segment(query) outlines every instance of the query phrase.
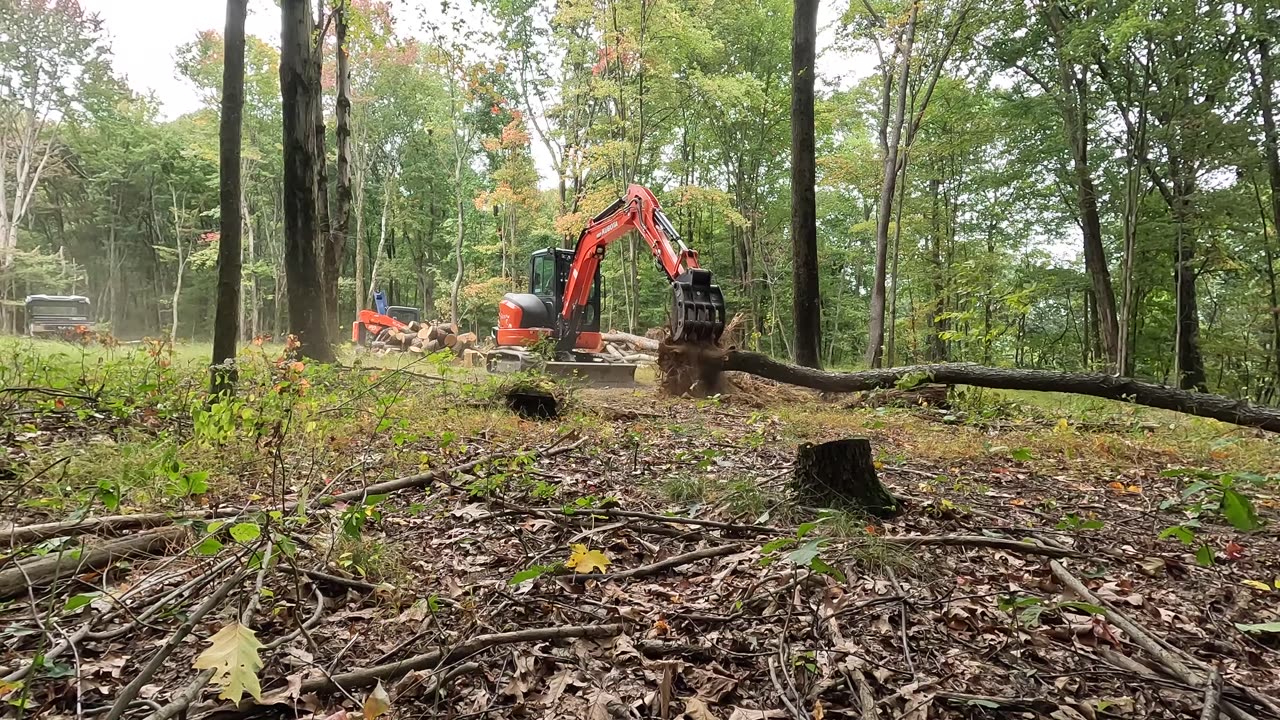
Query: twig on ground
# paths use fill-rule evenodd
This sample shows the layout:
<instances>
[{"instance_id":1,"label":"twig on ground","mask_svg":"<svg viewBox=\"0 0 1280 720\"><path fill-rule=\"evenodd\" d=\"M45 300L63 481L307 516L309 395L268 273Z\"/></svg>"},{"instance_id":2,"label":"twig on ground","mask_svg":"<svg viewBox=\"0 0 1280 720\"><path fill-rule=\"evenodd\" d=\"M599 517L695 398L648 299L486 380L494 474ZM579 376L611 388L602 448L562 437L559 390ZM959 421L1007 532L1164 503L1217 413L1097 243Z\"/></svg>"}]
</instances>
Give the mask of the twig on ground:
<instances>
[{"instance_id":1,"label":"twig on ground","mask_svg":"<svg viewBox=\"0 0 1280 720\"><path fill-rule=\"evenodd\" d=\"M1084 584L1056 560L1050 562L1051 571L1055 577L1081 599L1101 608L1107 620L1121 629L1139 646L1177 679L1189 685L1203 687L1206 680L1189 668L1180 657L1166 649L1152 634L1090 592ZM1221 703L1221 710L1236 720L1249 720L1254 716L1225 699ZM1271 700L1248 688L1239 688L1245 697L1265 708Z\"/></svg>"},{"instance_id":2,"label":"twig on ground","mask_svg":"<svg viewBox=\"0 0 1280 720\"><path fill-rule=\"evenodd\" d=\"M543 641L559 639L612 637L624 631L621 623L598 625L541 627L511 632L476 636L452 647L415 656L397 662L373 666L336 675L331 678L315 678L303 682L300 692L331 692L339 687L349 690L370 686L380 680L390 681L411 671L435 667L464 658L496 645Z\"/></svg>"},{"instance_id":3,"label":"twig on ground","mask_svg":"<svg viewBox=\"0 0 1280 720\"><path fill-rule=\"evenodd\" d=\"M313 581L321 583L327 583L333 585L350 588L363 592L373 592L377 590L378 586L372 583L351 578L334 575L317 570L302 570L301 572Z\"/></svg>"},{"instance_id":4,"label":"twig on ground","mask_svg":"<svg viewBox=\"0 0 1280 720\"><path fill-rule=\"evenodd\" d=\"M727 555L741 550L741 546L734 544L729 544L704 548L665 559L652 564L613 573L587 573L557 576L577 582L584 582L590 580L617 580L640 577L645 577L663 572L663 571L702 560Z\"/></svg>"},{"instance_id":5,"label":"twig on ground","mask_svg":"<svg viewBox=\"0 0 1280 720\"><path fill-rule=\"evenodd\" d=\"M119 720L137 694L142 685L146 684L173 651L183 642L203 616L207 614L219 604L249 575L250 569L246 566L225 582L202 602L173 633L165 644L155 651L151 659L119 693L106 720Z\"/></svg>"},{"instance_id":6,"label":"twig on ground","mask_svg":"<svg viewBox=\"0 0 1280 720\"><path fill-rule=\"evenodd\" d=\"M945 536L895 536L877 537L873 539L879 542L907 547L922 545L934 545L968 547L988 547L1018 553L1056 558L1085 558L1089 556L1084 553L1064 548L1056 548L1017 540L979 536L943 535Z\"/></svg>"},{"instance_id":7,"label":"twig on ground","mask_svg":"<svg viewBox=\"0 0 1280 720\"><path fill-rule=\"evenodd\" d=\"M1221 699L1223 680L1221 674L1216 670L1212 670L1209 675L1204 697L1201 716L1201 720L1216 720L1219 716L1219 704Z\"/></svg>"},{"instance_id":8,"label":"twig on ground","mask_svg":"<svg viewBox=\"0 0 1280 720\"><path fill-rule=\"evenodd\" d=\"M865 673L860 669L854 669L851 674L851 683L856 686L862 720L877 720L878 716L875 697Z\"/></svg>"}]
</instances>

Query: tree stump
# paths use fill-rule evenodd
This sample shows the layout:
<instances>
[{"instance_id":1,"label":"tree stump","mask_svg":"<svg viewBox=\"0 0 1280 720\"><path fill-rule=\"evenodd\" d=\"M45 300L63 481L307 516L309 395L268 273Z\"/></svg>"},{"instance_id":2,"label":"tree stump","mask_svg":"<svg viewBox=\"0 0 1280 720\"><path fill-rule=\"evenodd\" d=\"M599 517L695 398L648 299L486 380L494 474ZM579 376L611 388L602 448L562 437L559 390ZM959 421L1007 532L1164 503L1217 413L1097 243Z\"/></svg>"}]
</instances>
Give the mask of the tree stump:
<instances>
[{"instance_id":1,"label":"tree stump","mask_svg":"<svg viewBox=\"0 0 1280 720\"><path fill-rule=\"evenodd\" d=\"M862 438L848 438L816 445L805 443L799 446L793 480L793 488L800 503L858 512L881 518L892 517L901 511L901 502L887 491L877 477L869 440Z\"/></svg>"}]
</instances>

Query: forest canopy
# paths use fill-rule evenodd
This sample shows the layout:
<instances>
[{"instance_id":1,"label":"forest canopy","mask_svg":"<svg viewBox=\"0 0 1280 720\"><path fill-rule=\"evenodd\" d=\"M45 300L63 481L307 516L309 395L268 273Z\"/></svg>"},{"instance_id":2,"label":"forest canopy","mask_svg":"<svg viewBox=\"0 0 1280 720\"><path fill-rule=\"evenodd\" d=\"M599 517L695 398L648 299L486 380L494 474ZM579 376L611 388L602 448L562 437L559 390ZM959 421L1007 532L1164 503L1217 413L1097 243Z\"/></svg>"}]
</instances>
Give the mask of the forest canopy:
<instances>
[{"instance_id":1,"label":"forest canopy","mask_svg":"<svg viewBox=\"0 0 1280 720\"><path fill-rule=\"evenodd\" d=\"M827 366L965 361L1029 368L1108 371L1272 403L1280 376L1277 270L1280 175L1274 114L1277 7L1267 2L888 2L855 0L823 8L815 118L822 361ZM636 183L653 188L681 235L714 273L730 309L750 316L747 348L792 355L790 134L792 3L781 0L487 0L436 12L368 0L350 0L345 48L350 63L352 226L340 260L337 327L348 323L375 290L486 337L502 293L526 287L531 250L572 245L586 220ZM10 324L26 293L84 293L116 336L204 339L212 334L219 234L218 130L223 64L222 34L210 29L178 48L174 71L200 93L202 109L166 118L156 98L137 94L114 68L102 21L76 3L56 0L0 0L0 276ZM277 38L247 39L242 159L243 277L240 325L244 338L287 333L280 58ZM635 237L614 247L604 264L603 324L633 333L665 323L670 291ZM320 82L327 134L325 172L337 173L335 33L326 24Z\"/></svg>"}]
</instances>

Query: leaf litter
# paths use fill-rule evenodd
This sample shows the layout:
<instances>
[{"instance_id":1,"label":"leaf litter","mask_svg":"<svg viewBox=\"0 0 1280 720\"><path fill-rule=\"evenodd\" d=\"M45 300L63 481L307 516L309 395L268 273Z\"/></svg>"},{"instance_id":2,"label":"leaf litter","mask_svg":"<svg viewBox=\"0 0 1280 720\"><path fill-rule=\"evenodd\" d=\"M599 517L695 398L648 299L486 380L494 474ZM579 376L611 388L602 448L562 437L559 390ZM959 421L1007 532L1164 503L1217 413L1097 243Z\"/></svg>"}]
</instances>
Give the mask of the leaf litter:
<instances>
[{"instance_id":1,"label":"leaf litter","mask_svg":"<svg viewBox=\"0 0 1280 720\"><path fill-rule=\"evenodd\" d=\"M0 656L7 703L47 718L104 710L200 599L229 577L228 552L251 567L234 600L195 624L202 645L184 642L146 685L145 702L170 706L194 678L191 668L213 670L213 684L193 691L187 716L206 716L247 695L301 717L535 717L728 719L810 717L1173 717L1199 715L1205 688L1174 677L1107 615L1115 610L1148 630L1193 669L1221 671L1231 700L1257 717L1274 717L1265 701L1280 689L1280 565L1275 480L1188 503L1189 478L1163 472L1185 466L1233 470L1144 424L1075 429L1060 422L941 424L920 409L844 408L836 398L656 400L648 392L580 391L580 418L560 427L490 416L461 441L438 434L398 444L373 434L359 447L360 468L326 492L338 492L417 472L493 458L418 488L336 503L284 531L296 547L261 569L251 559L300 501L296 481L273 504L287 512L227 524L220 554L141 558L36 592L36 604L13 599L0 609L8 631ZM884 482L908 505L901 517L881 522L792 504L786 487L795 444L852 435L871 436ZM884 538L997 537L1075 552L1065 564L1106 608L1082 600L1056 580L1046 557L1006 548L933 543L911 547ZM67 650L11 681L43 646L48 621L68 637L89 626ZM298 453L276 472L337 475ZM258 489L222 497L231 506L272 508ZM331 458L358 456L349 439L332 438ZM252 596L258 605L245 627L232 618ZM394 667L335 687L334 677ZM154 707L135 703L126 714L143 718ZM527 451L574 446L551 458ZM524 641L522 631L566 628ZM1183 526L1192 542L1161 532ZM1280 450L1274 438L1244 440ZM480 638L518 637L472 647ZM47 518L33 511L16 526ZM1251 703L1242 687L1264 695Z\"/></svg>"}]
</instances>

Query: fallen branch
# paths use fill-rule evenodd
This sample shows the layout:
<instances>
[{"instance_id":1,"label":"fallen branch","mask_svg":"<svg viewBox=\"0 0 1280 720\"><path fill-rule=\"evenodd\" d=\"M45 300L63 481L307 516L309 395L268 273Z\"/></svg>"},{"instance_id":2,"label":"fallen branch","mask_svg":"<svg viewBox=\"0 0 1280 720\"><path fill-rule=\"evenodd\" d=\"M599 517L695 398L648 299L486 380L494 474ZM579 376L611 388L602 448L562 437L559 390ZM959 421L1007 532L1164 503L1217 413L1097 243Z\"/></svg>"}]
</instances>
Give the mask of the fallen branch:
<instances>
[{"instance_id":1,"label":"fallen branch","mask_svg":"<svg viewBox=\"0 0 1280 720\"><path fill-rule=\"evenodd\" d=\"M78 552L62 551L24 562L19 565L0 572L0 599L8 599L26 593L29 587L46 585L66 576L104 567L119 559L134 557L147 554L178 539L187 530L183 528L173 527L149 533L139 534L84 548Z\"/></svg>"},{"instance_id":2,"label":"fallen branch","mask_svg":"<svg viewBox=\"0 0 1280 720\"><path fill-rule=\"evenodd\" d=\"M376 591L379 587L372 583L355 579L330 574L315 570L303 570L302 574L316 582L354 589L358 591L367 593Z\"/></svg>"},{"instance_id":3,"label":"fallen branch","mask_svg":"<svg viewBox=\"0 0 1280 720\"><path fill-rule=\"evenodd\" d=\"M154 652L150 660L118 694L109 714L105 720L119 720L143 685L147 683L172 652L181 644L203 617L221 603L233 589L238 586L252 571L246 566L221 585L188 615L186 619L160 648Z\"/></svg>"},{"instance_id":4,"label":"fallen branch","mask_svg":"<svg viewBox=\"0 0 1280 720\"><path fill-rule=\"evenodd\" d=\"M1221 674L1216 670L1212 670L1210 674L1205 692L1201 716L1201 720L1217 720L1219 716L1219 705L1221 698L1223 680Z\"/></svg>"},{"instance_id":5,"label":"fallen branch","mask_svg":"<svg viewBox=\"0 0 1280 720\"><path fill-rule=\"evenodd\" d=\"M110 516L18 526L10 526L0 530L0 544L13 546L55 537L72 536L100 532L114 532L122 530L145 529L168 525L178 520L195 519L210 519L241 514L242 510L229 508L221 511L199 511L180 513L152 513Z\"/></svg>"},{"instance_id":6,"label":"fallen branch","mask_svg":"<svg viewBox=\"0 0 1280 720\"><path fill-rule=\"evenodd\" d=\"M712 528L734 533L777 535L786 532L777 528L759 525L746 525L729 523L718 521L608 508L572 508L571 515L576 516L580 515L651 520L650 521ZM529 508L531 512L565 513L564 508Z\"/></svg>"},{"instance_id":7,"label":"fallen branch","mask_svg":"<svg viewBox=\"0 0 1280 720\"><path fill-rule=\"evenodd\" d=\"M652 564L613 573L586 573L561 576L576 582L584 582L590 580L619 580L654 575L670 569L706 559L732 554L741 550L740 546L733 544L705 548L674 556Z\"/></svg>"},{"instance_id":8,"label":"fallen branch","mask_svg":"<svg viewBox=\"0 0 1280 720\"><path fill-rule=\"evenodd\" d=\"M403 477L371 485L339 494L319 497L313 502L313 507L325 507L341 502L359 501L371 495L392 493L407 489L425 486L456 474L466 472L478 466L502 456L498 454L491 454L451 467ZM552 446L551 448L533 452L534 457L547 458L570 452L583 444L587 438L583 438L566 445Z\"/></svg>"},{"instance_id":9,"label":"fallen branch","mask_svg":"<svg viewBox=\"0 0 1280 720\"><path fill-rule=\"evenodd\" d=\"M930 545L970 547L988 547L1017 553L1055 558L1084 558L1089 556L1083 553L1065 548L1048 546L1010 539L981 536L886 536L882 537L874 537L874 541L907 547Z\"/></svg>"},{"instance_id":10,"label":"fallen branch","mask_svg":"<svg viewBox=\"0 0 1280 720\"><path fill-rule=\"evenodd\" d=\"M1193 392L1128 378L1105 375L996 368L967 364L934 364L844 373L822 371L788 364L759 353L735 350L725 352L699 347L697 362L710 371L734 371L748 373L776 381L828 392L851 392L894 387L904 378L917 377L933 382L951 385L968 385L999 389L1057 392L1091 396L1211 418L1225 422L1280 432L1280 409L1253 405L1246 401L1216 395ZM670 352L687 354L694 351L682 346L675 346Z\"/></svg>"},{"instance_id":11,"label":"fallen branch","mask_svg":"<svg viewBox=\"0 0 1280 720\"><path fill-rule=\"evenodd\" d=\"M610 624L535 628L512 632L476 636L453 647L414 656L401 661L373 666L329 677L313 678L302 683L300 693L332 692L340 687L348 691L373 685L380 681L388 682L398 678L411 671L432 668L459 661L494 646L527 642L539 642L561 639L613 637L624 631L621 623Z\"/></svg>"},{"instance_id":12,"label":"fallen branch","mask_svg":"<svg viewBox=\"0 0 1280 720\"><path fill-rule=\"evenodd\" d=\"M1050 562L1050 568L1055 578L1082 600L1102 609L1107 621L1123 630L1131 640L1157 661L1177 680L1191 686L1205 687L1207 680L1192 670L1174 653L1167 650L1155 636L1090 592L1084 584L1056 560ZM1250 720L1254 716L1223 698L1220 704L1222 711L1235 720ZM1274 701L1248 688L1239 688L1240 692L1253 703L1266 707Z\"/></svg>"}]
</instances>

